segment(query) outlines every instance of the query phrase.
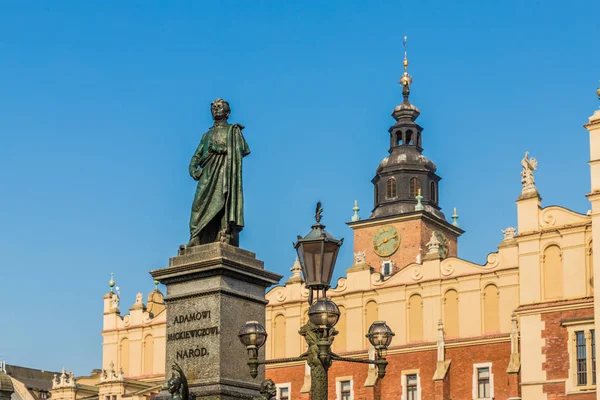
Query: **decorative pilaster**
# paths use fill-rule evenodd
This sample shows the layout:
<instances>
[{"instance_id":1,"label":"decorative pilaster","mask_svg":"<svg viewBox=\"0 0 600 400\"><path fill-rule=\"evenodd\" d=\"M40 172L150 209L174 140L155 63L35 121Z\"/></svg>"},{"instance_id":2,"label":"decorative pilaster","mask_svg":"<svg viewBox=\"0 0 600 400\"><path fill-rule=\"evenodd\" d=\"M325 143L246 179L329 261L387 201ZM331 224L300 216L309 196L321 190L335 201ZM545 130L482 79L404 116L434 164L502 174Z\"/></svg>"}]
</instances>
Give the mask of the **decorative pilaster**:
<instances>
[{"instance_id":1,"label":"decorative pilaster","mask_svg":"<svg viewBox=\"0 0 600 400\"><path fill-rule=\"evenodd\" d=\"M519 338L517 314L513 311L511 319L511 330L510 334L511 344L511 353L510 360L509 364L507 368L507 373L511 374L515 374L519 372L520 368Z\"/></svg>"},{"instance_id":2,"label":"decorative pilaster","mask_svg":"<svg viewBox=\"0 0 600 400\"><path fill-rule=\"evenodd\" d=\"M441 318L438 323L437 353L437 364L436 369L434 373L433 379L434 381L441 380L445 380L451 361L452 360L445 360L445 336L444 332L443 323Z\"/></svg>"},{"instance_id":3,"label":"decorative pilaster","mask_svg":"<svg viewBox=\"0 0 600 400\"><path fill-rule=\"evenodd\" d=\"M585 127L589 131L590 148L590 159L589 163L590 167L591 187L590 193L587 196L591 204L592 234L592 250L593 254L600 254L600 108L593 113ZM594 296L594 324L596 332L600 332L600 296ZM593 273L596 277L600 276L600 257L593 257ZM600 382L600 368L596 369L596 382ZM596 340L596 355L600 350L600 340ZM600 400L600 389L596 394L596 398ZM598 89L597 94L600 100L600 89Z\"/></svg>"}]
</instances>

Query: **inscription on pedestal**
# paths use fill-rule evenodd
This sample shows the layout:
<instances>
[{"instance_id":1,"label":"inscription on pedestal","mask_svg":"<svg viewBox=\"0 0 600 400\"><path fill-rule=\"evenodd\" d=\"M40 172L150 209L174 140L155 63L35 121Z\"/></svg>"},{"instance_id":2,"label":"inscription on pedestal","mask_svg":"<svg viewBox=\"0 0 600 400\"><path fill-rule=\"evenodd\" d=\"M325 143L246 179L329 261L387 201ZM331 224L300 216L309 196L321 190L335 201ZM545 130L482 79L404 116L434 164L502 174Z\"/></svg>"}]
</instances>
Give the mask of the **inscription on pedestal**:
<instances>
[{"instance_id":1,"label":"inscription on pedestal","mask_svg":"<svg viewBox=\"0 0 600 400\"><path fill-rule=\"evenodd\" d=\"M167 362L179 362L189 378L191 385L195 382L204 382L214 379L215 370L214 365L218 365L219 357L220 338L222 331L220 324L220 312L218 303L210 296L183 301L177 301L169 304L167 319L166 345L167 349Z\"/></svg>"},{"instance_id":2,"label":"inscription on pedestal","mask_svg":"<svg viewBox=\"0 0 600 400\"><path fill-rule=\"evenodd\" d=\"M175 316L172 323L173 327L180 326L183 330L168 334L167 339L168 342L182 340L208 337L220 335L219 328L217 325L200 328L186 329L190 327L190 323L198 321L208 321L210 324L211 314L211 310L203 310L205 311L192 312L188 314L181 314ZM197 345L179 350L175 349L177 360L183 360L189 358L196 358L208 356L209 354L207 347Z\"/></svg>"}]
</instances>

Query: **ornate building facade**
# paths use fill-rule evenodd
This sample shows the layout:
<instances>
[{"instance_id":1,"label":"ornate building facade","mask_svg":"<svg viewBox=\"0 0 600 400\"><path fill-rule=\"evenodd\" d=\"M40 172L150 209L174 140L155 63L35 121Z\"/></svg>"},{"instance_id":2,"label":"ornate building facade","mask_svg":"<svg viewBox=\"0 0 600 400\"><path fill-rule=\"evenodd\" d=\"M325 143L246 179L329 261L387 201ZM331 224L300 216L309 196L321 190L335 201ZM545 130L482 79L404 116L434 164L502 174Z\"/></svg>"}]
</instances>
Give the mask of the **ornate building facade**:
<instances>
[{"instance_id":1,"label":"ornate building facade","mask_svg":"<svg viewBox=\"0 0 600 400\"><path fill-rule=\"evenodd\" d=\"M356 213L348 225L353 229L355 262L328 292L341 311L333 349L337 354L373 358L374 352L364 335L375 320L385 320L396 334L388 353L388 372L383 380L378 381L375 369L361 364L335 362L330 370L329 397L340 400L361 399L439 400L454 399L600 399L600 393L596 393L596 354L594 309L593 277L600 267L593 259L594 245L600 240L600 110L595 112L586 126L590 135L591 194L592 210L585 215L557 206L543 207L534 179L537 161L526 153L522 161L522 191L516 200L518 226L505 228L503 239L482 265L457 258L457 238L462 234L455 209L451 223L447 221L438 203L439 180L434 163L422 154L425 139L416 120L420 112L409 100L411 80L405 58L405 72L402 78L404 101L391 113L396 122L389 130L391 147L375 173L373 213L362 221ZM302 337L296 333L308 319L307 292L297 262L292 269L292 277L282 286L273 287L268 293L266 358L273 359L298 356L307 349ZM279 399L307 399L310 388L309 368L304 363L267 365L267 376L277 382Z\"/></svg>"},{"instance_id":2,"label":"ornate building facade","mask_svg":"<svg viewBox=\"0 0 600 400\"><path fill-rule=\"evenodd\" d=\"M375 170L373 213L363 220L356 214L348 224L354 234L354 262L328 293L341 309L333 350L338 354L366 358L375 357L364 335L372 322L384 319L396 334L387 355L389 363L385 379L378 381L376 370L365 365L335 362L329 373L329 398L340 400L394 399L405 400L517 400L600 399L597 390L595 322L600 319L600 305L594 295L594 275L600 274L600 262L594 263L594 250L600 243L600 110L595 112L586 126L590 136L591 211L584 215L558 206L544 207L533 177L538 163L526 153L522 161L522 193L516 193L517 227L507 227L496 251L490 253L481 265L457 257L458 237L463 234L455 210L449 223L439 204L439 179L435 164L423 155L425 139L422 128L416 122L420 112L409 100L411 80L406 59L402 82L404 101L392 111L396 123L389 129L390 141L389 153ZM147 400L159 392L165 380L165 344L166 312L163 294L157 289L150 293L145 304L141 292L127 314L120 312L120 298L111 279L111 291L104 296L102 369L87 377L76 377L65 372L54 378L51 394L55 400ZM295 357L307 350L298 330L308 319L307 291L303 283L299 264L295 262L290 279L267 292L266 328L269 335L265 346L267 359ZM311 384L307 366L302 363L268 364L266 374L276 382L279 400L308 399Z\"/></svg>"},{"instance_id":3,"label":"ornate building facade","mask_svg":"<svg viewBox=\"0 0 600 400\"><path fill-rule=\"evenodd\" d=\"M165 372L165 358L166 314L164 296L157 288L148 295L146 304L144 304L142 293L138 293L134 303L129 309L129 314L122 314L120 310L120 295L114 291L115 282L111 277L109 293L104 296L102 359L102 370L95 370L89 377L76 377L63 369L62 374L54 376L51 394L52 400L73 400L77 399L96 400L146 400L159 393L164 384Z\"/></svg>"}]
</instances>

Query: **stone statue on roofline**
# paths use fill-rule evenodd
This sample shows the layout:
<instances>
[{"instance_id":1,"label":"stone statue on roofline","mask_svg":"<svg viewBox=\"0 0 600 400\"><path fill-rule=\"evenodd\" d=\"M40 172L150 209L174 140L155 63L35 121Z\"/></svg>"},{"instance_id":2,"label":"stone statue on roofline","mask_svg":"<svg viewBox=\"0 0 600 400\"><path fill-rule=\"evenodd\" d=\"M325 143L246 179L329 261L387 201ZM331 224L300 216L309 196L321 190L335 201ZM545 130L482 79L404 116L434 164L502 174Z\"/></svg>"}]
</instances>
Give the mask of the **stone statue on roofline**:
<instances>
[{"instance_id":1,"label":"stone statue on roofline","mask_svg":"<svg viewBox=\"0 0 600 400\"><path fill-rule=\"evenodd\" d=\"M239 232L244 228L242 177L242 159L250 153L249 147L242 134L243 126L239 124L229 124L230 107L228 102L220 98L211 103L211 111L214 124L203 136L189 164L189 175L198 182L192 206L190 221L190 240L187 247L216 242L223 242L239 247Z\"/></svg>"},{"instance_id":2,"label":"stone statue on roofline","mask_svg":"<svg viewBox=\"0 0 600 400\"><path fill-rule=\"evenodd\" d=\"M529 152L525 152L525 155L521 162L522 170L521 174L522 192L523 194L530 193L537 193L537 189L535 185L533 172L537 170L537 161L534 157L529 157Z\"/></svg>"}]
</instances>

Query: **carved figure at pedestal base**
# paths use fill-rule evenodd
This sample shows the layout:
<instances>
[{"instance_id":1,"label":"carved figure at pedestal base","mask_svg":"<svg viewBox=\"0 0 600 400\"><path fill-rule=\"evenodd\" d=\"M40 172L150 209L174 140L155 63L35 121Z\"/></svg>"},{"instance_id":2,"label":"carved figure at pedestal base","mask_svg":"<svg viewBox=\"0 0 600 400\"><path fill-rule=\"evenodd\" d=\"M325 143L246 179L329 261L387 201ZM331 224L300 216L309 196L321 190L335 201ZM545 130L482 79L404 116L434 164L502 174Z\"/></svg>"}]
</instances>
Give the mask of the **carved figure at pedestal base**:
<instances>
[{"instance_id":1,"label":"carved figure at pedestal base","mask_svg":"<svg viewBox=\"0 0 600 400\"><path fill-rule=\"evenodd\" d=\"M260 390L260 395L253 398L253 400L272 400L276 398L277 394L277 389L275 384L272 379L267 379L262 382Z\"/></svg>"},{"instance_id":2,"label":"carved figure at pedestal base","mask_svg":"<svg viewBox=\"0 0 600 400\"><path fill-rule=\"evenodd\" d=\"M172 366L173 372L171 378L168 380L167 385L168 390L171 395L170 400L194 400L195 396L190 397L189 389L187 380L180 366L176 363Z\"/></svg>"}]
</instances>

